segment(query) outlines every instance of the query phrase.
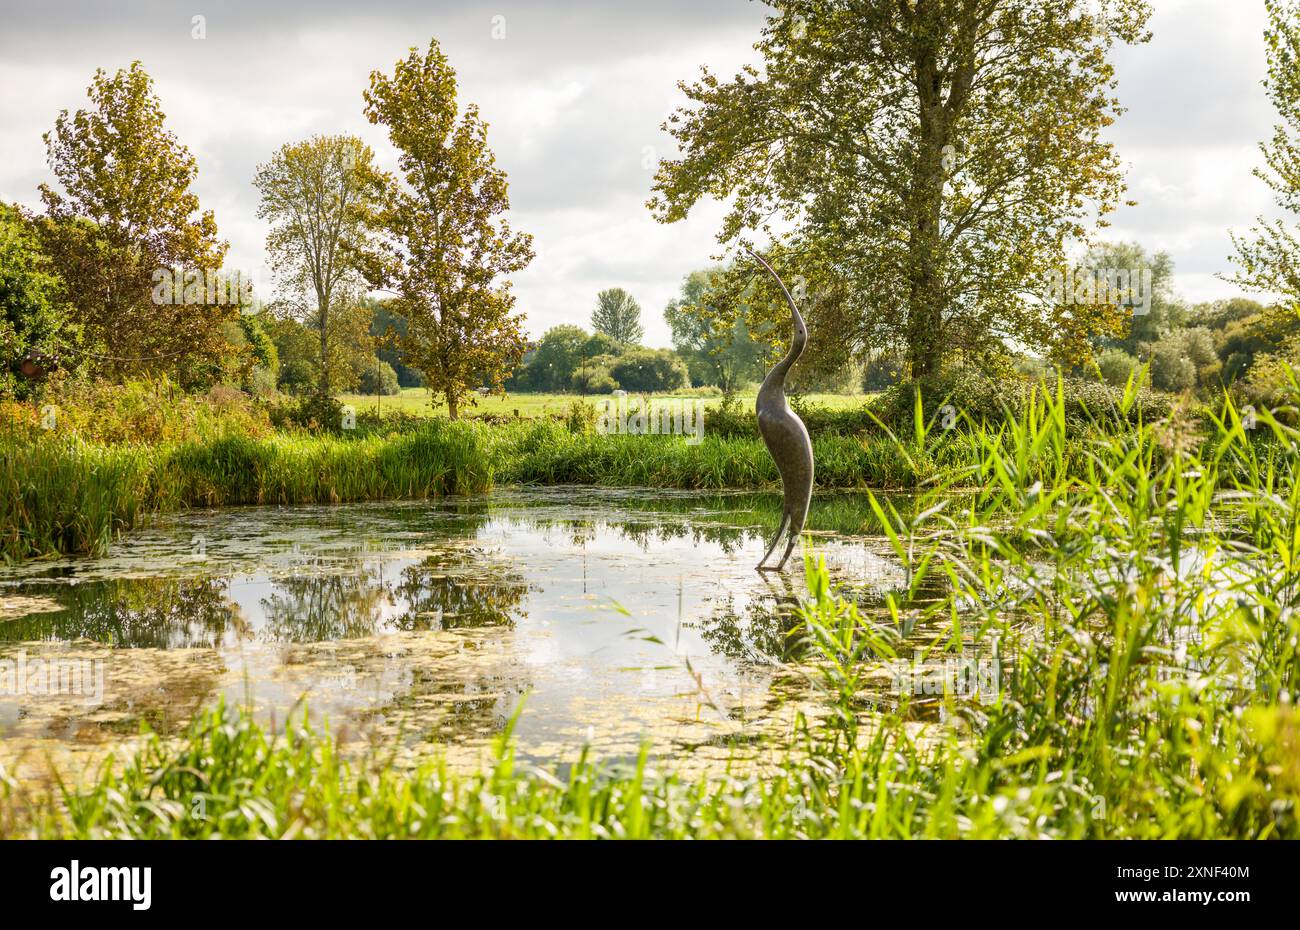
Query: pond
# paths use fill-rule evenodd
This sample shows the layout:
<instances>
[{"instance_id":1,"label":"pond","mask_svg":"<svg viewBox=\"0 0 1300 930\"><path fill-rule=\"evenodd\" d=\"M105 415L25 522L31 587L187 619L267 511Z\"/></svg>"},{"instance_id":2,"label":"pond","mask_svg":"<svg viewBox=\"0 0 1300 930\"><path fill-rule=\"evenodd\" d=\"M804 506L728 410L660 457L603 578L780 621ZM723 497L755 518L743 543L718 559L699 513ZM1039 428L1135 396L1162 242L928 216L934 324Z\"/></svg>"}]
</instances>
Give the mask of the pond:
<instances>
[{"instance_id":1,"label":"pond","mask_svg":"<svg viewBox=\"0 0 1300 930\"><path fill-rule=\"evenodd\" d=\"M75 774L138 739L142 724L164 734L176 734L200 710L224 697L275 723L301 708L353 746L374 748L399 766L438 754L454 766L478 766L513 716L518 755L529 761L572 759L586 746L600 758L631 758L646 741L655 753L708 764L733 758L762 737L787 731L803 699L789 638L793 606L806 589L799 564L780 577L753 570L780 515L778 495L555 488L500 490L484 497L326 507L241 508L170 515L117 543L104 558L60 559L0 568L0 675L27 682L22 694L0 687L0 763L34 778L52 768ZM834 493L815 500L809 542L826 560L837 585L866 604L905 581L884 540L860 532L872 522L864 496Z\"/></svg>"}]
</instances>

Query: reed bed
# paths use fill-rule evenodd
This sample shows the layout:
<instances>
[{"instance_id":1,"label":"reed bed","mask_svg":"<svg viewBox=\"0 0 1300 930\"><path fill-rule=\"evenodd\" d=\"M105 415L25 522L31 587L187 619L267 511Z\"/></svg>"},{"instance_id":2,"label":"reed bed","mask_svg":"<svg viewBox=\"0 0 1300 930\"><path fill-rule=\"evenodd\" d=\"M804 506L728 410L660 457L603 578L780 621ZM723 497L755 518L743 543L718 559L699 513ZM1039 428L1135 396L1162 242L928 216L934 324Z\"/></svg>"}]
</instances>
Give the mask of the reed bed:
<instances>
[{"instance_id":1,"label":"reed bed","mask_svg":"<svg viewBox=\"0 0 1300 930\"><path fill-rule=\"evenodd\" d=\"M390 437L370 436L352 439L298 434L273 435L263 438L235 435L163 445L104 445L61 435L33 441L0 441L0 556L10 561L61 553L101 553L117 536L159 512L182 508L256 504L310 504L478 493L493 486L493 467L485 425L432 422L417 432Z\"/></svg>"}]
</instances>

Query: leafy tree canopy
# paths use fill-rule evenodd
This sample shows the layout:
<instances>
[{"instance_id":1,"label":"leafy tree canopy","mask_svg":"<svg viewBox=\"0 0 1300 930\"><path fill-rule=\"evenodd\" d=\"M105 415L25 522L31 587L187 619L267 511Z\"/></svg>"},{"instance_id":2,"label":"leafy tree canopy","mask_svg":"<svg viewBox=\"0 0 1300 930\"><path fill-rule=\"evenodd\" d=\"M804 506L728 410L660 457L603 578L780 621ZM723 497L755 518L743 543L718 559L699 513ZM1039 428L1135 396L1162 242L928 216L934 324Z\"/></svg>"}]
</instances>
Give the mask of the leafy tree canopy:
<instances>
[{"instance_id":1,"label":"leafy tree canopy","mask_svg":"<svg viewBox=\"0 0 1300 930\"><path fill-rule=\"evenodd\" d=\"M487 144L487 126L473 104L459 108L455 73L435 39L423 54L416 48L396 64L391 75L373 71L365 98L365 114L372 123L385 126L396 149L402 181L391 180L369 222L381 238L365 255L364 269L371 286L395 294L395 310L407 321L407 331L396 340L407 362L424 373L428 387L446 398L450 418L456 419L462 397L481 384L501 390L505 379L521 359L525 346L521 316L513 312L515 299L506 276L523 269L533 258L531 236L513 231L504 217L509 206L507 181Z\"/></svg>"},{"instance_id":2,"label":"leafy tree canopy","mask_svg":"<svg viewBox=\"0 0 1300 930\"><path fill-rule=\"evenodd\" d=\"M725 245L792 230L774 256L780 272L804 294L812 345L821 327L825 338L852 351L903 344L914 378L934 372L947 358L995 353L1008 341L1048 348L1061 332L1057 306L1043 298L1050 272L1063 266L1069 245L1085 241L1091 227L1118 206L1124 190L1120 161L1103 134L1120 110L1109 53L1114 42L1145 42L1149 6L1140 0L778 0L757 46L763 62L726 79L705 69L698 80L680 85L692 102L667 124L683 154L661 164L649 205L661 222L680 221L704 198L724 199L731 205L718 236ZM786 314L776 299L754 302L755 312L776 325ZM744 262L732 271L737 295L751 285Z\"/></svg>"},{"instance_id":3,"label":"leafy tree canopy","mask_svg":"<svg viewBox=\"0 0 1300 930\"><path fill-rule=\"evenodd\" d=\"M637 301L622 288L611 288L601 291L597 296L597 305L592 314L592 325L597 332L605 334L618 343L631 346L639 344L645 335L640 321L641 309Z\"/></svg>"}]
</instances>

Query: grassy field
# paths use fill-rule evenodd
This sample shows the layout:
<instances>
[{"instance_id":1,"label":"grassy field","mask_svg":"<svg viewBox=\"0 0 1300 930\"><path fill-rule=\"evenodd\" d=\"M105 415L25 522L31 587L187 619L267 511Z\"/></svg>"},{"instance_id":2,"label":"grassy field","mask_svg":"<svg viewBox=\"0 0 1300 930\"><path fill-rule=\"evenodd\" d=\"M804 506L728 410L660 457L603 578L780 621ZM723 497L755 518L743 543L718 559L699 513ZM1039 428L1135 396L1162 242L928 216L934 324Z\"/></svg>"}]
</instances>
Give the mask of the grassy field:
<instances>
[{"instance_id":1,"label":"grassy field","mask_svg":"<svg viewBox=\"0 0 1300 930\"><path fill-rule=\"evenodd\" d=\"M461 411L465 415L485 414L515 416L526 418L566 414L576 399L596 403L606 399L612 399L612 395L590 395L535 393L513 393L502 396L475 397L472 406L466 401ZM447 415L446 404L441 399L435 404L431 403L429 390L423 388L405 388L396 396L378 397L371 395L345 394L337 398L343 403L353 406L359 411L368 410L393 411L422 416ZM863 405L870 395L808 394L803 398L807 403L834 409L847 409ZM687 398L698 400L707 407L721 405L722 397L715 395L666 393L651 395L653 400ZM740 405L745 409L752 409L756 394L737 394Z\"/></svg>"}]
</instances>

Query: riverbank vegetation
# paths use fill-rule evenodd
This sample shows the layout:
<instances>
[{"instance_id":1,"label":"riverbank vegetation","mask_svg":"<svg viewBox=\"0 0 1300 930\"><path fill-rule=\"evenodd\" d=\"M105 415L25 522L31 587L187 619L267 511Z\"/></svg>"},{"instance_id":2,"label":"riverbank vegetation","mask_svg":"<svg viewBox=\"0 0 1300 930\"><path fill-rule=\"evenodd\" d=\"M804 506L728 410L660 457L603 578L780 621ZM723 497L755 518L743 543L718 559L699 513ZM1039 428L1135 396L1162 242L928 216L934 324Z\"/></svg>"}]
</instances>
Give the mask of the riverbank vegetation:
<instances>
[{"instance_id":1,"label":"riverbank vegetation","mask_svg":"<svg viewBox=\"0 0 1300 930\"><path fill-rule=\"evenodd\" d=\"M601 432L595 406L575 398L566 414L534 418L494 417L458 422L392 413L385 417L309 402L276 406L251 402L236 391L189 397L164 380L72 393L43 415L27 405L8 405L0 439L0 556L9 561L62 553L102 553L115 538L158 513L185 508L256 504L292 505L480 493L497 484L576 484L721 490L777 487L780 479L747 411L730 402L703 411L699 442L683 435L635 435ZM1040 417L1044 393L1052 393L1071 435L1061 435L1061 471L1043 477L1065 479L1084 467L1088 437L1097 429L1170 419L1174 408L1161 397L1140 391L1025 384L1019 392L992 396L986 383L968 377L926 391L896 388L867 405L839 409L805 406L803 412L814 440L819 488L916 489L935 479L942 467L971 464L975 436L1012 430L1019 409ZM654 406L655 398L634 398L632 404Z\"/></svg>"},{"instance_id":2,"label":"riverbank vegetation","mask_svg":"<svg viewBox=\"0 0 1300 930\"><path fill-rule=\"evenodd\" d=\"M870 498L908 581L870 610L836 596L821 565L808 562L810 598L798 608L788 673L802 676L821 707L773 744L765 768L686 780L647 755L624 767L584 758L563 772L523 765L512 756L509 728L500 738L496 764L475 775L454 774L434 760L406 773L384 765L381 757L346 758L325 733L294 724L282 734L257 726L245 712L218 708L198 718L180 740L153 739L123 767L51 798L6 779L0 834L11 836L150 837L1173 837L1300 838L1300 717L1294 707L1300 672L1300 471L1295 429L1265 414L1262 443L1229 405L1200 442L1190 443L1173 422L1145 423L1095 435L1074 475L1067 476L1064 406L1050 396L999 431L969 430L966 462L943 469L906 515ZM881 672L898 680L904 636L927 628L923 668L939 676L940 720L916 715L911 688L879 689ZM942 670L978 659L980 688L957 687ZM979 475L976 493L958 493Z\"/></svg>"}]
</instances>

